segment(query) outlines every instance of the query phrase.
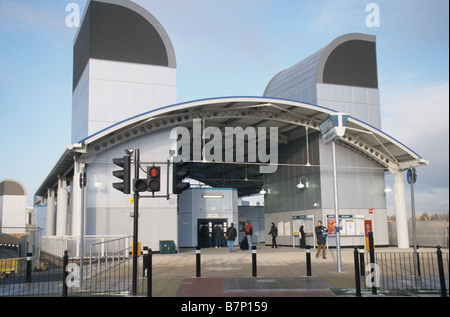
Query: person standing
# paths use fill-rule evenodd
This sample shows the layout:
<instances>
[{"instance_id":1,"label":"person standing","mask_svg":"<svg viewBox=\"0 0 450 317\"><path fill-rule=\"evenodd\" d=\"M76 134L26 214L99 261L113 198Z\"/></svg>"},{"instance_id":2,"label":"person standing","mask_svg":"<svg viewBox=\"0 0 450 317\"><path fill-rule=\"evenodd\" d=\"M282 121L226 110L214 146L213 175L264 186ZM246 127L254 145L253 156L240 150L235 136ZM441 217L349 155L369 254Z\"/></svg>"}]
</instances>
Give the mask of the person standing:
<instances>
[{"instance_id":1,"label":"person standing","mask_svg":"<svg viewBox=\"0 0 450 317\"><path fill-rule=\"evenodd\" d=\"M278 234L278 231L274 223L272 221L271 225L271 229L269 233L267 234L272 235L272 248L277 248L276 238Z\"/></svg>"},{"instance_id":2,"label":"person standing","mask_svg":"<svg viewBox=\"0 0 450 317\"><path fill-rule=\"evenodd\" d=\"M234 252L234 242L237 236L237 232L235 228L234 227L234 223L231 223L229 228L227 228L227 232L226 237L227 238L230 252Z\"/></svg>"},{"instance_id":3,"label":"person standing","mask_svg":"<svg viewBox=\"0 0 450 317\"><path fill-rule=\"evenodd\" d=\"M316 257L317 259L319 255L322 247L323 253L323 259L326 259L325 253L326 251L326 239L328 230L323 226L321 221L318 221L316 228L315 226L315 231L317 239L318 249L316 255Z\"/></svg>"},{"instance_id":4,"label":"person standing","mask_svg":"<svg viewBox=\"0 0 450 317\"><path fill-rule=\"evenodd\" d=\"M249 250L252 250L252 239L253 229L251 223L250 225L250 220L247 220L247 224L245 232L246 238L247 236Z\"/></svg>"},{"instance_id":5,"label":"person standing","mask_svg":"<svg viewBox=\"0 0 450 317\"><path fill-rule=\"evenodd\" d=\"M221 228L220 228L218 224L217 223L214 229L215 249L216 248L221 248L222 242L223 232Z\"/></svg>"},{"instance_id":6,"label":"person standing","mask_svg":"<svg viewBox=\"0 0 450 317\"><path fill-rule=\"evenodd\" d=\"M304 230L304 226L302 225L301 224L299 231L300 248L306 248L306 238Z\"/></svg>"}]
</instances>

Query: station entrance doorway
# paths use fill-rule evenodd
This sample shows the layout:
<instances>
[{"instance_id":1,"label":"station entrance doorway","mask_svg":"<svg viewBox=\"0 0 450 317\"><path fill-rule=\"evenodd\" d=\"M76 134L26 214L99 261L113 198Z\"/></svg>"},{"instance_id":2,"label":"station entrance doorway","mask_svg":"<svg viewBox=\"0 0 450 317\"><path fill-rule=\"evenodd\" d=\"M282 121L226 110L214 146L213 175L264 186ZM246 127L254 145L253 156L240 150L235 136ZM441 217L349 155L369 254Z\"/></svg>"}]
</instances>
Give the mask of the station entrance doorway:
<instances>
[{"instance_id":1,"label":"station entrance doorway","mask_svg":"<svg viewBox=\"0 0 450 317\"><path fill-rule=\"evenodd\" d=\"M227 243L226 238L226 232L228 225L228 219L197 219L197 244L202 248L208 248L216 246L216 242L214 234L216 225L220 228L222 232L220 241L219 242L219 246L226 247Z\"/></svg>"}]
</instances>

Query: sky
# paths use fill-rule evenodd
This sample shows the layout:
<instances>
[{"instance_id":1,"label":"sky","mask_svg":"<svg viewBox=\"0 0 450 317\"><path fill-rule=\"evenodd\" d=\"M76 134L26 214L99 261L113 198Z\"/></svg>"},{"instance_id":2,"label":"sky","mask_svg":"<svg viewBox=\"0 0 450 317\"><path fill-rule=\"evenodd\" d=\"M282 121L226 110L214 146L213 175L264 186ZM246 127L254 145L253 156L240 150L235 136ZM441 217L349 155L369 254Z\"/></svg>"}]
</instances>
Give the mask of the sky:
<instances>
[{"instance_id":1,"label":"sky","mask_svg":"<svg viewBox=\"0 0 450 317\"><path fill-rule=\"evenodd\" d=\"M237 96L262 96L266 86L277 73L290 67L324 47L341 34L357 32L375 35L377 39L377 55L382 124L382 130L403 143L430 162L428 166L417 168L418 178L414 188L416 214L449 212L449 0L382 0L376 1L344 0L136 0L135 2L147 9L164 27L173 43L177 59L177 86L178 102L214 97ZM29 206L33 205L33 196L71 141L72 74L73 43L77 29L67 24L65 19L75 11L65 11L68 4L74 4L84 11L88 0L0 0L0 166L0 180L15 179L22 183L27 190ZM393 195L387 194L388 214L395 214ZM408 211L410 212L410 189L404 172ZM393 188L393 175L386 174L386 184ZM368 4L375 4L379 10L365 10Z\"/></svg>"}]
</instances>

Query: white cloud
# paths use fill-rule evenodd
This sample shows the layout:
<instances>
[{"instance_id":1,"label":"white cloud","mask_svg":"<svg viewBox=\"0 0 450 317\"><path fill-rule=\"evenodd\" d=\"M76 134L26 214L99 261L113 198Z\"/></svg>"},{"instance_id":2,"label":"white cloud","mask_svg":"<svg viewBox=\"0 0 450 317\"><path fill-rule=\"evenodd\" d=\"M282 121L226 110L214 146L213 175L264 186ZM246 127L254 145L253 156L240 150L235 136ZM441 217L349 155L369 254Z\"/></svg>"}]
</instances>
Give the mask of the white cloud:
<instances>
[{"instance_id":1,"label":"white cloud","mask_svg":"<svg viewBox=\"0 0 450 317\"><path fill-rule=\"evenodd\" d=\"M418 212L433 212L437 211L444 212L449 210L449 86L448 82L419 88L402 86L390 87L386 90L399 92L381 96L383 130L387 133L406 145L425 159L430 161L430 165L418 168L418 180L415 186L416 208ZM405 185L409 187L406 181Z\"/></svg>"},{"instance_id":2,"label":"white cloud","mask_svg":"<svg viewBox=\"0 0 450 317\"><path fill-rule=\"evenodd\" d=\"M406 89L401 87L396 87L397 93L382 96L382 110L383 130L412 148L425 158L432 156L440 157L443 150L448 152L449 110L449 83L419 88L411 87Z\"/></svg>"},{"instance_id":3,"label":"white cloud","mask_svg":"<svg viewBox=\"0 0 450 317\"><path fill-rule=\"evenodd\" d=\"M311 28L315 31L326 31L336 33L346 33L350 29L358 29L365 26L366 17L370 13L365 11L367 2L356 2L352 0L341 0L339 1L323 1L317 2L317 8L315 5L312 12L313 16L311 20Z\"/></svg>"}]
</instances>

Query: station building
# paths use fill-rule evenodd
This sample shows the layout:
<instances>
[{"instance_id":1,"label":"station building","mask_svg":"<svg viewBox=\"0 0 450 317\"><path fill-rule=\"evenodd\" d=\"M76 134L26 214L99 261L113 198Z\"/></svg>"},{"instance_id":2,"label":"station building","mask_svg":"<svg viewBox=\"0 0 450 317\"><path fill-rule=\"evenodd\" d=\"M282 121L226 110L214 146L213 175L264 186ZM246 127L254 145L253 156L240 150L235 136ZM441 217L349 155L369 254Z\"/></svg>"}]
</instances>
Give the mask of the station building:
<instances>
[{"instance_id":1,"label":"station building","mask_svg":"<svg viewBox=\"0 0 450 317\"><path fill-rule=\"evenodd\" d=\"M29 223L29 215L26 204L26 189L18 180L6 179L0 182L0 233L25 233L25 225Z\"/></svg>"},{"instance_id":2,"label":"station building","mask_svg":"<svg viewBox=\"0 0 450 317\"><path fill-rule=\"evenodd\" d=\"M267 233L272 221L279 229L278 243L286 245L298 244L298 233L302 225L309 244L314 244L313 228L319 219L330 228L329 246L336 244L333 232L336 227L335 210L336 196L339 208L342 246L363 245L366 220L370 221L377 245L388 245L384 174L395 173L395 201L397 221L398 247L409 248L406 214L406 200L402 173L411 166L417 167L428 164L421 156L382 130L376 56L376 37L364 34L346 34L332 41L326 47L288 69L282 71L269 82L262 96L222 97L191 101L177 101L177 65L175 51L168 34L154 16L130 0L90 0L74 43L72 124L72 140L35 194L36 207L46 211L46 239L51 242L65 240L72 256L79 256L83 246L99 239L133 235L133 194L126 195L113 188L115 181L113 159L123 157L127 149L140 149L140 177L144 179L147 166L159 166L161 170L161 191L156 198L142 197L139 201L139 243L158 251L160 241L173 240L177 247L193 247L199 244L201 227L206 226L209 231L217 224L225 229L232 222L239 226L242 239L242 226L248 218L254 226L256 242L268 241ZM335 196L332 146L323 142L319 124L335 113L345 113L349 115L344 135L335 142L336 178L339 190ZM188 157L182 157L191 179L201 185L175 196L172 191L172 171L180 153L180 130L187 135ZM254 208L238 206L238 198L263 194L265 205ZM246 135L242 139L226 133L228 128Z\"/></svg>"}]
</instances>

